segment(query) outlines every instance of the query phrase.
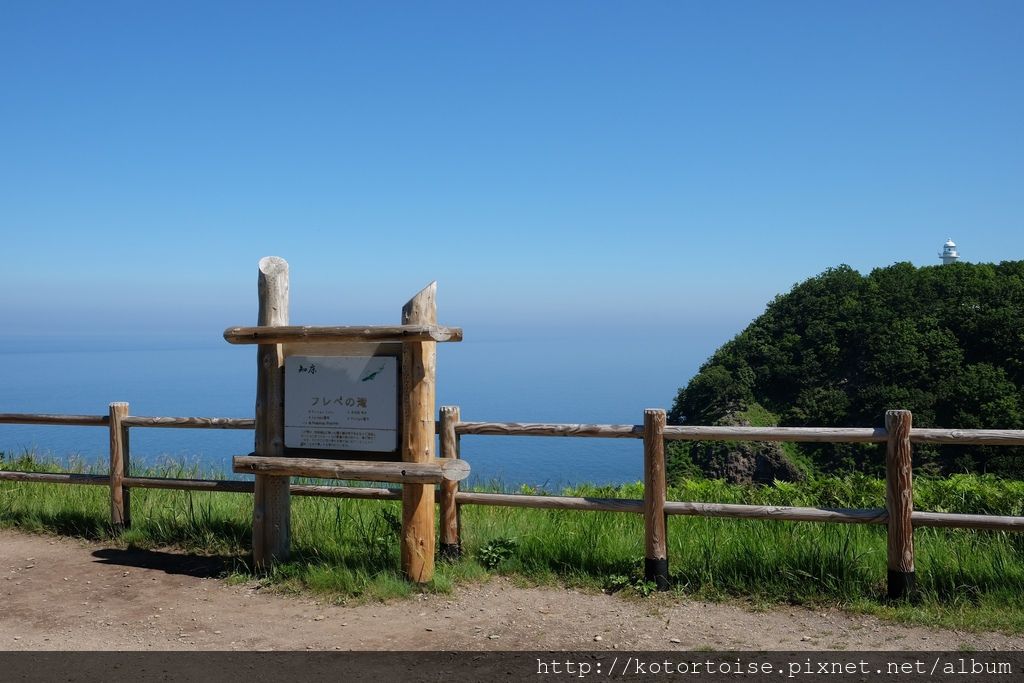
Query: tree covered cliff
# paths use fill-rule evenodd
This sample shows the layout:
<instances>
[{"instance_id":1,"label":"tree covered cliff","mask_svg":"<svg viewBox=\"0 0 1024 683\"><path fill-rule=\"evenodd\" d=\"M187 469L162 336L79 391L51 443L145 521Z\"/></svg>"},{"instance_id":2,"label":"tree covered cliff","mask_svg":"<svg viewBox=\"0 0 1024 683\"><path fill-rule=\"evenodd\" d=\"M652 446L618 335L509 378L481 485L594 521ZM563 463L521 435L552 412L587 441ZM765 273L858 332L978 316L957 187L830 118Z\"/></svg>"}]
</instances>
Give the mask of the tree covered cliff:
<instances>
[{"instance_id":1,"label":"tree covered cliff","mask_svg":"<svg viewBox=\"0 0 1024 683\"><path fill-rule=\"evenodd\" d=\"M673 424L775 424L791 426L883 426L885 410L901 408L913 411L915 426L962 428L1024 428L1024 260L996 264L959 264L918 268L903 262L862 275L844 264L796 285L789 293L776 297L745 330L721 347L678 394L668 417ZM884 453L875 445L787 445L783 447L758 446L744 457L762 458L762 479L798 477L799 471L874 470L880 466ZM914 464L929 472L984 471L1020 475L1024 470L1022 449L986 447L917 447ZM676 444L671 450L670 470L680 473L698 467L715 476L738 478L724 473L738 445Z\"/></svg>"}]
</instances>

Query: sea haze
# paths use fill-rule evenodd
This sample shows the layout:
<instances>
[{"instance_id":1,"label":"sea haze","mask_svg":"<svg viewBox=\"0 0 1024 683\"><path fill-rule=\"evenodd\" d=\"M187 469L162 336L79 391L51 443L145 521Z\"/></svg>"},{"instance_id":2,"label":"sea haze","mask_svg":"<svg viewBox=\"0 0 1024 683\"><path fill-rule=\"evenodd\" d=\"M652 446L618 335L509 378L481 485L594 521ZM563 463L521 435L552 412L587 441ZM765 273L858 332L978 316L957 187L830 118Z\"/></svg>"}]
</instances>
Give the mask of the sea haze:
<instances>
[{"instance_id":1,"label":"sea haze","mask_svg":"<svg viewBox=\"0 0 1024 683\"><path fill-rule=\"evenodd\" d=\"M645 407L669 407L678 387L688 380L721 339L709 332L676 335L636 333L627 339L579 340L570 334L508 340L499 334L474 336L468 329L465 342L438 345L438 405L459 405L463 420L492 421L639 424ZM106 414L109 401L128 401L132 415L252 417L255 385L255 350L251 347L206 344L193 348L146 348L144 343L122 350L60 350L51 342L22 339L17 352L4 345L0 412ZM641 479L642 449L640 441L570 438L467 436L462 439L462 456L473 466L472 482L499 482L510 489L525 484L554 490L583 481L607 485ZM214 471L230 472L230 456L252 451L252 431L135 428L130 432L133 463L149 465L168 459ZM29 450L65 461L72 458L104 463L107 452L107 432L102 428L0 425L0 448L10 456Z\"/></svg>"}]
</instances>

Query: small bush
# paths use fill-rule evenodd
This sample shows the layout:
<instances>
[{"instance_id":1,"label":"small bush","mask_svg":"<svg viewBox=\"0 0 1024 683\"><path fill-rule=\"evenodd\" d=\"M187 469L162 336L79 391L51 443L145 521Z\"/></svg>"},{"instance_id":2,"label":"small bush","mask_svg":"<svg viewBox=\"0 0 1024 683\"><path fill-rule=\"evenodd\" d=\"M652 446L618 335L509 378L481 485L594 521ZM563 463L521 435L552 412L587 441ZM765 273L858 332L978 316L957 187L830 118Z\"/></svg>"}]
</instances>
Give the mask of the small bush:
<instances>
[{"instance_id":1,"label":"small bush","mask_svg":"<svg viewBox=\"0 0 1024 683\"><path fill-rule=\"evenodd\" d=\"M508 538L497 538L489 541L480 548L477 553L478 559L484 567L490 570L495 569L512 556L518 545L515 540Z\"/></svg>"}]
</instances>

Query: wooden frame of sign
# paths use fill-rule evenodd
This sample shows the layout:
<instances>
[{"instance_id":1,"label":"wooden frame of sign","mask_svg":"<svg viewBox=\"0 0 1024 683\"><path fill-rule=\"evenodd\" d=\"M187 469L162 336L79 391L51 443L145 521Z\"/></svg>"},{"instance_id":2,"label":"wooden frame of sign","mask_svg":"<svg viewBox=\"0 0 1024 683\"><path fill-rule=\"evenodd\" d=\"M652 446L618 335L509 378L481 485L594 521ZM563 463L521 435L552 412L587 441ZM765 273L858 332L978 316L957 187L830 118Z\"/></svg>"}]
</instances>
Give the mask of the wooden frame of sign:
<instances>
[{"instance_id":1,"label":"wooden frame of sign","mask_svg":"<svg viewBox=\"0 0 1024 683\"><path fill-rule=\"evenodd\" d=\"M467 477L468 467L444 468L435 460L436 342L462 341L462 329L437 326L436 281L419 292L403 306L401 326L369 326L297 327L288 325L289 283L287 262L277 257L266 257L259 262L259 311L257 327L229 327L223 335L230 344L258 344L255 446L253 455L235 457L233 471L254 473L253 556L255 568L264 572L290 555L290 475L402 482L403 520L401 543L402 569L409 579L418 583L431 580L434 570L435 530L434 483ZM361 431L346 421L359 419L357 399L364 398L368 408L371 395L306 394L305 412L293 417L293 428L332 431L331 449L287 447L286 443L315 443L286 433L286 358L312 355L326 359L344 357L346 353L365 358L397 358L394 369L400 403L395 405L394 440L398 448L383 452L375 441L370 449L334 450L354 445L339 433ZM364 373L355 362L337 361L332 372L349 373L348 381L353 387L376 377L374 368ZM314 374L300 363L291 382L304 383ZM396 457L405 463L416 463L415 475L395 466ZM329 409L310 418L311 410L330 402ZM335 459L329 466L319 465L317 460ZM380 368L380 375L387 375L392 368Z\"/></svg>"}]
</instances>

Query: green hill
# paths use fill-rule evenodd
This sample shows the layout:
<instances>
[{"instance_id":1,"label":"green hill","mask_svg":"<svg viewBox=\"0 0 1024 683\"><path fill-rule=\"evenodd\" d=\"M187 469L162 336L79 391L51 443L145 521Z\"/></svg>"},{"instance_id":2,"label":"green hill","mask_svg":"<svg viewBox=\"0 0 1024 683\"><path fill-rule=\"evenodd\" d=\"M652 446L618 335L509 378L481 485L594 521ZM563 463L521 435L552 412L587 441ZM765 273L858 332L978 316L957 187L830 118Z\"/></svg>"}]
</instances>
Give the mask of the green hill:
<instances>
[{"instance_id":1,"label":"green hill","mask_svg":"<svg viewBox=\"0 0 1024 683\"><path fill-rule=\"evenodd\" d=\"M901 408L913 411L915 425L960 428L1024 428L1024 260L996 264L958 264L918 268L903 262L862 275L846 265L832 268L795 286L788 294L777 296L745 330L720 348L678 394L668 417L673 424L774 424L792 426L883 426L885 410ZM794 479L812 471L879 470L885 453L875 445L757 445L673 443L669 473L681 474L700 469L712 476L736 480ZM986 471L1017 476L1024 472L1024 453L1019 449L984 447L920 447L915 448L915 466L929 473Z\"/></svg>"}]
</instances>

